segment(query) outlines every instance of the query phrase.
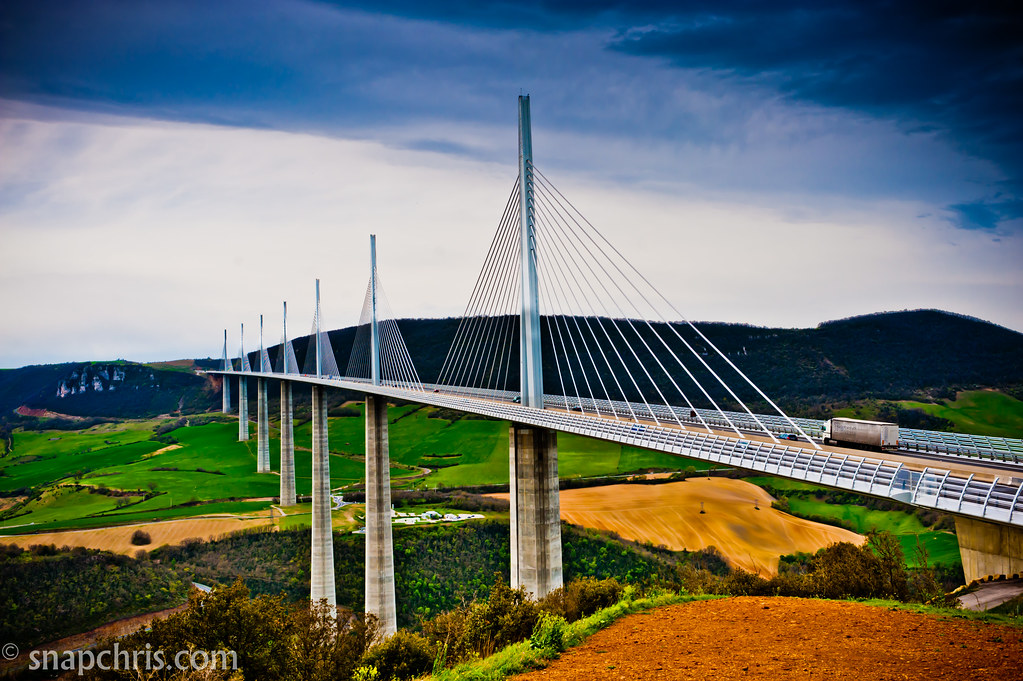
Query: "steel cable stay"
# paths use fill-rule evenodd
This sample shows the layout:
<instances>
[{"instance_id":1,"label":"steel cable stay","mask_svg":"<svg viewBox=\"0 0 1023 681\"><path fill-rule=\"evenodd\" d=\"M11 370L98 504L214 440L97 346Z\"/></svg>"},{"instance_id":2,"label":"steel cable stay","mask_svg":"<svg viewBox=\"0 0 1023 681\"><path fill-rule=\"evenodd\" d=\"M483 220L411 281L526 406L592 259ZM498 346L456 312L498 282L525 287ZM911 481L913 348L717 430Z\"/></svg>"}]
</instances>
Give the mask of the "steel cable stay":
<instances>
[{"instance_id":1,"label":"steel cable stay","mask_svg":"<svg viewBox=\"0 0 1023 681\"><path fill-rule=\"evenodd\" d=\"M378 275L377 279L378 305L378 328L383 329L383 336L388 339L387 345L391 353L396 377L400 380L404 380L411 389L423 390L423 387L399 328L397 319L393 313L388 296L382 286ZM383 311L382 320L379 313Z\"/></svg>"},{"instance_id":2,"label":"steel cable stay","mask_svg":"<svg viewBox=\"0 0 1023 681\"><path fill-rule=\"evenodd\" d=\"M636 361L659 396L674 418L677 424L684 429L681 420L670 404L657 383L650 374L646 367L644 362L640 359L635 350L625 337L625 336L612 315L611 320L620 335ZM637 331L631 321L625 314L620 305L616 303L623 322L629 326L641 341L647 351L666 375L667 373L657 357L650 349L644 338ZM651 414L654 418L655 422L660 423L655 414L651 408ZM605 293L609 293L604 285L601 281L601 288L605 290ZM567 239L569 235L563 233ZM591 268L591 273L596 274Z\"/></svg>"},{"instance_id":3,"label":"steel cable stay","mask_svg":"<svg viewBox=\"0 0 1023 681\"><path fill-rule=\"evenodd\" d=\"M517 205L516 198L518 191L519 180L517 178L514 183L489 249L462 318L459 323L456 333L440 370L437 381L440 384L450 383L450 364L457 361L454 351L461 348L460 340L465 332L466 325L470 323L473 317L472 313L481 287L488 278L488 273L499 251L503 250L502 245L502 233L513 207Z\"/></svg>"},{"instance_id":4,"label":"steel cable stay","mask_svg":"<svg viewBox=\"0 0 1023 681\"><path fill-rule=\"evenodd\" d=\"M584 282L588 285L593 296L592 297L601 301L601 305L604 309L604 316L599 315L591 308L591 313L595 316L597 325L604 333L610 346L629 379L639 396L647 411L659 426L660 422L650 405L643 392L617 347L604 325L604 319L608 320L616 330L628 347L628 343L613 317L591 282L580 269L579 270ZM552 231L561 244L563 251L567 251L563 243L558 235L558 229ZM571 257L571 252L568 252L568 257L572 260L572 264L577 264ZM636 358L645 374L646 368L642 367L642 363ZM630 352L635 356L635 352L629 347ZM591 267L591 274L594 274ZM633 410L633 414L635 421L635 415ZM603 288L602 282L599 282Z\"/></svg>"},{"instance_id":5,"label":"steel cable stay","mask_svg":"<svg viewBox=\"0 0 1023 681\"><path fill-rule=\"evenodd\" d=\"M517 207L511 206L504 216L496 234L492 253L478 283L476 297L471 301L468 310L469 318L460 339L461 344L450 366L454 369L449 375L446 382L452 385L464 386L472 366L475 362L474 357L479 341L480 329L485 317L492 314L496 304L495 291L500 289L499 281L505 275L501 274L510 267L510 245L514 236L513 231L514 217L517 213Z\"/></svg>"},{"instance_id":6,"label":"steel cable stay","mask_svg":"<svg viewBox=\"0 0 1023 681\"><path fill-rule=\"evenodd\" d=\"M689 406L691 411L694 410L692 403L678 385L671 374L667 371L657 354L653 352L646 340L625 313L622 309L620 305L616 303L616 307L618 307L620 315L622 316L624 323L628 324L632 330L640 340L644 347L647 353L649 353L663 373L668 379L683 398ZM672 415L677 424L684 429L686 429L682 422L682 420L661 390L657 383L646 370L645 364L639 359L631 345L624 337L622 333L623 338L630 349L634 357L642 368L653 386L660 396L666 407ZM624 299L628 301L628 296L625 295L620 286L606 270L601 264L601 268L609 279L615 286ZM562 230L559 225L555 223L557 227L556 235L558 238L559 242L563 243L558 233L564 236L566 240L570 239L572 231L569 229ZM541 201L553 210L555 209L547 200L546 196L541 193ZM647 321L647 326L653 331L655 336L660 337L649 323ZM602 287L610 298L610 293L602 283ZM633 308L641 315L642 314L639 310L638 307L633 304ZM693 378L690 372L690 377L696 382L694 376ZM596 277L596 273L590 268L595 277ZM622 330L618 329L620 335ZM568 227L567 222L564 227ZM575 252L579 252L577 248ZM580 256L582 259L582 255L580 252Z\"/></svg>"},{"instance_id":7,"label":"steel cable stay","mask_svg":"<svg viewBox=\"0 0 1023 681\"><path fill-rule=\"evenodd\" d=\"M677 330L675 330L676 335L678 335L680 339L686 346L690 351L704 366L732 396L738 402L752 415L742 402L734 393L724 380L714 371L700 355L689 343L686 339L680 336L677 332ZM717 404L710 396L708 392L699 381L698 382L688 369L674 353L673 351L672 354L689 376L691 377L698 386L706 397L710 400L717 410L720 416L727 422L734 432L741 437L744 437L738 429L736 425L731 421L726 414ZM592 250L583 242L583 246L587 251L593 260L597 261L600 266L605 272L609 278L613 280L609 273L606 272L606 268L604 268L602 263L595 257ZM582 226L571 214L566 211L564 214L569 219L578 227L580 232L586 235L586 230ZM759 424L762 430L763 429L776 443L777 441L772 434L761 424ZM598 250L598 252L610 261L611 261L613 266L620 272L620 270L606 254ZM622 293L623 297L627 300L630 298L624 294L624 290ZM633 303L633 306L642 317L642 314ZM588 264L588 260L587 260L580 255L581 259ZM575 230L568 229L567 231L571 233ZM661 342L667 346L662 337ZM659 333L658 335L654 329L655 336L656 335L660 338ZM587 235L592 242L592 238L587 234ZM609 297L612 297L609 292L608 291ZM652 308L656 314L656 309ZM550 196L548 193L544 196ZM633 283L633 288L637 288L634 285ZM640 292L641 297L643 292ZM624 279L624 273L622 273L623 277ZM563 211L564 209L563 205L562 207ZM669 351L671 351L669 346ZM677 417L677 413L675 416ZM567 222L566 225L567 228ZM620 285L619 288L620 291Z\"/></svg>"},{"instance_id":8,"label":"steel cable stay","mask_svg":"<svg viewBox=\"0 0 1023 681\"><path fill-rule=\"evenodd\" d=\"M687 325L725 361L729 366L782 416L789 424L816 448L820 448L804 431L798 424L794 421L713 343L662 293L599 231L585 217L539 170L533 167L535 176L540 178L539 184L555 194L569 206L574 214L579 216L589 227L618 257L623 263L639 277L654 294L658 297ZM777 441L756 415L740 400L736 397L737 401L771 438ZM685 341L674 326L667 320L666 315L658 314L661 318L680 340ZM624 277L640 295L644 295L630 278ZM722 385L731 392L726 383L722 381ZM699 360L703 361L698 353L694 353ZM656 309L648 299L647 304ZM594 239L584 230L588 238Z\"/></svg>"},{"instance_id":9,"label":"steel cable stay","mask_svg":"<svg viewBox=\"0 0 1023 681\"><path fill-rule=\"evenodd\" d=\"M482 291L481 298L473 312L473 325L468 328L463 340L467 347L463 354L458 372L454 377L454 385L466 387L477 387L476 380L481 361L478 357L486 353L485 345L489 341L485 333L489 330L493 316L499 311L503 283L509 276L508 271L511 267L510 247L501 248L502 257L495 260L491 273ZM512 237L511 219L508 224L502 227L505 237L500 244L510 244Z\"/></svg>"},{"instance_id":10,"label":"steel cable stay","mask_svg":"<svg viewBox=\"0 0 1023 681\"><path fill-rule=\"evenodd\" d=\"M507 315L503 303L509 298L509 289L513 287L515 263L514 258L510 257L503 262L492 283L489 302L478 331L480 344L478 353L472 353L473 366L462 386L482 388L485 383L490 383L486 376L493 373L493 365L491 357L496 355L500 340L498 334L501 327L500 320Z\"/></svg>"},{"instance_id":11,"label":"steel cable stay","mask_svg":"<svg viewBox=\"0 0 1023 681\"><path fill-rule=\"evenodd\" d=\"M372 286L368 281L358 324L353 342L348 368L346 373L350 376L367 380L371 379L370 356L370 337L371 331L369 325L372 312Z\"/></svg>"},{"instance_id":12,"label":"steel cable stay","mask_svg":"<svg viewBox=\"0 0 1023 681\"><path fill-rule=\"evenodd\" d=\"M579 314L573 314L571 317L590 362L594 375L600 384L606 399L611 408L613 415L618 418L618 414L611 399L603 380L600 369L597 365L590 350L586 337L579 325ZM544 271L548 274L556 275L549 278L554 281L561 293L563 299L567 302L568 297L565 293L566 288L572 295L577 307L581 312L582 307L575 292L578 287L566 286L560 270L554 267L547 267L544 260L545 267ZM587 390L594 403L595 412L599 416L599 410L596 405L596 400L593 400L593 392L586 374L585 367L582 362L582 357L579 352L571 333L571 329L568 326L568 315L565 315L565 328L574 352L579 362L584 380L587 385ZM614 377L614 373L609 362L603 352L598 343L598 348L610 374ZM589 324L589 317L584 315L582 316L596 343L596 336ZM545 233L541 231L541 237L545 246L549 246ZM560 258L560 253L556 248L549 252L553 253L555 258ZM616 383L624 399L625 395L616 379ZM551 265L556 264L552 258ZM631 413L631 405L627 405ZM541 219L545 219L545 214Z\"/></svg>"},{"instance_id":13,"label":"steel cable stay","mask_svg":"<svg viewBox=\"0 0 1023 681\"><path fill-rule=\"evenodd\" d=\"M541 318L546 320L548 327L548 332L554 353L556 370L566 411L570 409L568 402L568 393L565 388L564 378L557 352L557 347L554 342L555 336L551 320L555 320L554 325L557 330L557 337L562 349L580 411L583 411L583 406L575 376L560 328L557 324L557 311L552 303L547 281L546 263L542 258L538 263L541 275L539 279L541 306L546 299L548 310L547 315L541 315ZM585 378L584 370L580 364L581 371Z\"/></svg>"},{"instance_id":14,"label":"steel cable stay","mask_svg":"<svg viewBox=\"0 0 1023 681\"><path fill-rule=\"evenodd\" d=\"M628 398L607 356L591 323L591 319L597 320L595 315L585 313L576 293L581 287L574 271L568 270L573 280L574 286L568 284L566 279L563 286L562 279L563 271L551 268L556 275L555 280L562 292L563 296L566 288L572 295L580 314L573 315L572 318L579 333L580 339L585 348L595 375L601 386L616 418L619 416L602 377L602 372L594 360L584 333L578 323L578 318L582 316L583 321L593 340L595 346L617 387L623 402L634 420L638 419ZM557 258L561 259L562 255L559 250L552 247L545 232L541 232L541 238L544 243Z\"/></svg>"}]
</instances>

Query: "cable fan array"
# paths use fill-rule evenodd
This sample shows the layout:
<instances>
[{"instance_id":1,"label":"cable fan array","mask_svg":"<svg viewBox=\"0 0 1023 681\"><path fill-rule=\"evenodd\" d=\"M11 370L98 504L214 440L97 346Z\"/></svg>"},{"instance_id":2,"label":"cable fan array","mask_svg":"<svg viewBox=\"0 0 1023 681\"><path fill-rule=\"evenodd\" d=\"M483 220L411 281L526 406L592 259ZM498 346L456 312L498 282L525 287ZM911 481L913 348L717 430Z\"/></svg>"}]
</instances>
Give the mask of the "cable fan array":
<instances>
[{"instance_id":1,"label":"cable fan array","mask_svg":"<svg viewBox=\"0 0 1023 681\"><path fill-rule=\"evenodd\" d=\"M326 326L323 320L319 299L319 285L317 279L317 292L316 307L310 337L311 341L306 352L302 373L315 376L334 377L341 377L332 348ZM317 358L319 358L319 371L317 365Z\"/></svg>"},{"instance_id":2,"label":"cable fan array","mask_svg":"<svg viewBox=\"0 0 1023 681\"><path fill-rule=\"evenodd\" d=\"M384 385L422 391L423 387L413 363L377 274L376 279L376 310L379 350L380 382ZM373 284L372 277L367 289L346 372L346 380L370 382L372 378L372 354Z\"/></svg>"},{"instance_id":3,"label":"cable fan array","mask_svg":"<svg viewBox=\"0 0 1023 681\"><path fill-rule=\"evenodd\" d=\"M695 424L710 431L705 408L718 415L714 423L743 436L727 409L744 412L759 430L776 439L746 402L769 405L805 438L806 434L719 349L637 270L612 243L601 234L539 170L530 165L535 254L539 285L545 406L583 413L686 427ZM515 182L481 271L438 378L438 383L460 392L509 397L519 389L519 324L521 280L519 177ZM731 387L726 379L737 381L738 389Z\"/></svg>"}]
</instances>

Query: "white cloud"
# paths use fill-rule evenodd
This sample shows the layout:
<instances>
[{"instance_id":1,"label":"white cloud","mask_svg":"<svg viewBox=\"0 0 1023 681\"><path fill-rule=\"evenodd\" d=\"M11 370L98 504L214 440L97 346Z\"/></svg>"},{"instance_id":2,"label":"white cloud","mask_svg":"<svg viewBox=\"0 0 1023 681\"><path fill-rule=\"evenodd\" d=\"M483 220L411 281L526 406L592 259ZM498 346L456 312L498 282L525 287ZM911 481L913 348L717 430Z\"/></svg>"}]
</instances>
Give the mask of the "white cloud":
<instances>
[{"instance_id":1,"label":"white cloud","mask_svg":"<svg viewBox=\"0 0 1023 681\"><path fill-rule=\"evenodd\" d=\"M139 119L65 114L7 103L0 125L0 244L4 253L0 291L7 303L0 333L0 366L113 357L146 360L219 354L222 329L228 327L234 351L239 321L247 324L247 347L254 348L259 313L267 314L267 343L277 341L281 300L289 301L292 333L305 333L311 319L314 276L322 279L325 320L335 328L357 321L368 274L368 233L377 233L381 275L398 316L457 316L465 305L516 172L515 159L492 163L362 141L262 130L151 122ZM951 227L927 204L890 200L856 204L847 199L792 200L724 192L702 199L676 177L644 188L560 170L551 178L614 243L691 318L792 326L885 309L939 306L1023 329L1020 237L965 232ZM621 143L615 149L615 164L642 163L644 151ZM429 138L431 130L405 130L406 139Z\"/></svg>"}]
</instances>

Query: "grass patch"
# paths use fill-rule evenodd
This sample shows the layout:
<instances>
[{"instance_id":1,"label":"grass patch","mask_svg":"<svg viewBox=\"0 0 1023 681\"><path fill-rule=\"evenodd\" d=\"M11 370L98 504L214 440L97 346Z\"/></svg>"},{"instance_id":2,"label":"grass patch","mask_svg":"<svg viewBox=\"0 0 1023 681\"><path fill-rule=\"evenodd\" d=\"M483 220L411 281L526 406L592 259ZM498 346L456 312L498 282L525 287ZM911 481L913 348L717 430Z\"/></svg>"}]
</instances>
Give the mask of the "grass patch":
<instances>
[{"instance_id":1,"label":"grass patch","mask_svg":"<svg viewBox=\"0 0 1023 681\"><path fill-rule=\"evenodd\" d=\"M962 619L992 624L1006 625L1018 628L1023 628L1023 618L1015 615L997 612L997 608L990 611L972 611L963 609L942 607L917 603L907 603L883 599L866 599L852 601L874 607L881 607L891 610L903 610L916 613L936 616L948 619Z\"/></svg>"},{"instance_id":2,"label":"grass patch","mask_svg":"<svg viewBox=\"0 0 1023 681\"><path fill-rule=\"evenodd\" d=\"M88 529L154 521L180 519L217 514L230 514L251 516L268 515L270 506L268 502L242 501L216 502L194 506L140 510L135 506L120 512L84 517L59 518L54 520L25 527L0 527L0 534L5 536L30 534L60 530ZM23 518L17 518L10 521L11 525L20 525Z\"/></svg>"},{"instance_id":3,"label":"grass patch","mask_svg":"<svg viewBox=\"0 0 1023 681\"><path fill-rule=\"evenodd\" d=\"M509 646L478 662L466 663L439 672L429 677L435 681L495 681L516 674L542 668L551 660L559 656L555 650L533 648L528 640ZM672 592L664 592L633 600L628 596L618 603L565 627L564 642L565 647L577 646L595 633L605 628L621 618L634 613L674 604L719 598L724 596L697 596Z\"/></svg>"},{"instance_id":4,"label":"grass patch","mask_svg":"<svg viewBox=\"0 0 1023 681\"><path fill-rule=\"evenodd\" d=\"M788 490L807 491L814 492L825 489L812 484L797 480L771 476L750 476L741 478L745 481L760 486L764 486L780 490Z\"/></svg>"},{"instance_id":5,"label":"grass patch","mask_svg":"<svg viewBox=\"0 0 1023 681\"><path fill-rule=\"evenodd\" d=\"M1023 401L994 390L980 390L959 392L954 400L945 400L937 404L905 401L898 403L905 409L919 409L931 415L946 419L953 422L955 431L985 435L1018 438L1023 437Z\"/></svg>"},{"instance_id":6,"label":"grass patch","mask_svg":"<svg viewBox=\"0 0 1023 681\"><path fill-rule=\"evenodd\" d=\"M858 533L864 534L872 530L885 530L897 535L927 533L927 528L913 515L897 511L870 510L860 506L849 504L831 504L816 500L793 497L788 500L793 512L802 515L813 515L845 521Z\"/></svg>"}]
</instances>

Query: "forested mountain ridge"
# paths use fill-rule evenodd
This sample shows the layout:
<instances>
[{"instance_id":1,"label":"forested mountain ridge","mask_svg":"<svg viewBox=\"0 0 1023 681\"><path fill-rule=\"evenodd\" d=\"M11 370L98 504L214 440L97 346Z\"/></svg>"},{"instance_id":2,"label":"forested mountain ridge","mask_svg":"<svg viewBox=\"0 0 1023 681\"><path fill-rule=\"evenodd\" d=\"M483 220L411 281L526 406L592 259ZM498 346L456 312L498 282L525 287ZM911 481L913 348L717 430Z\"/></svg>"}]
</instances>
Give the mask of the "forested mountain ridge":
<instances>
[{"instance_id":1,"label":"forested mountain ridge","mask_svg":"<svg viewBox=\"0 0 1023 681\"><path fill-rule=\"evenodd\" d=\"M778 404L796 414L826 414L830 408L869 399L932 399L953 397L958 390L994 388L1023 399L1023 334L978 319L935 310L917 310L874 314L827 322L810 329L765 328L742 324L698 323L698 328ZM195 413L219 406L219 382L194 374L191 367L219 368L219 360L205 359L189 367L111 362L35 366L0 371L0 418L11 419L13 410L22 406L81 416L138 417L174 412ZM422 381L435 382L461 320L449 319L404 319L397 322ZM328 332L338 365L344 373L357 329L351 327ZM547 354L545 366L545 392L560 393L556 370ZM309 337L294 340L297 359L303 366ZM761 407L751 389L735 386L740 395ZM276 363L279 345L268 349L271 360ZM505 387L517 390L517 371ZM250 362L258 366L257 353L250 353Z\"/></svg>"}]
</instances>

